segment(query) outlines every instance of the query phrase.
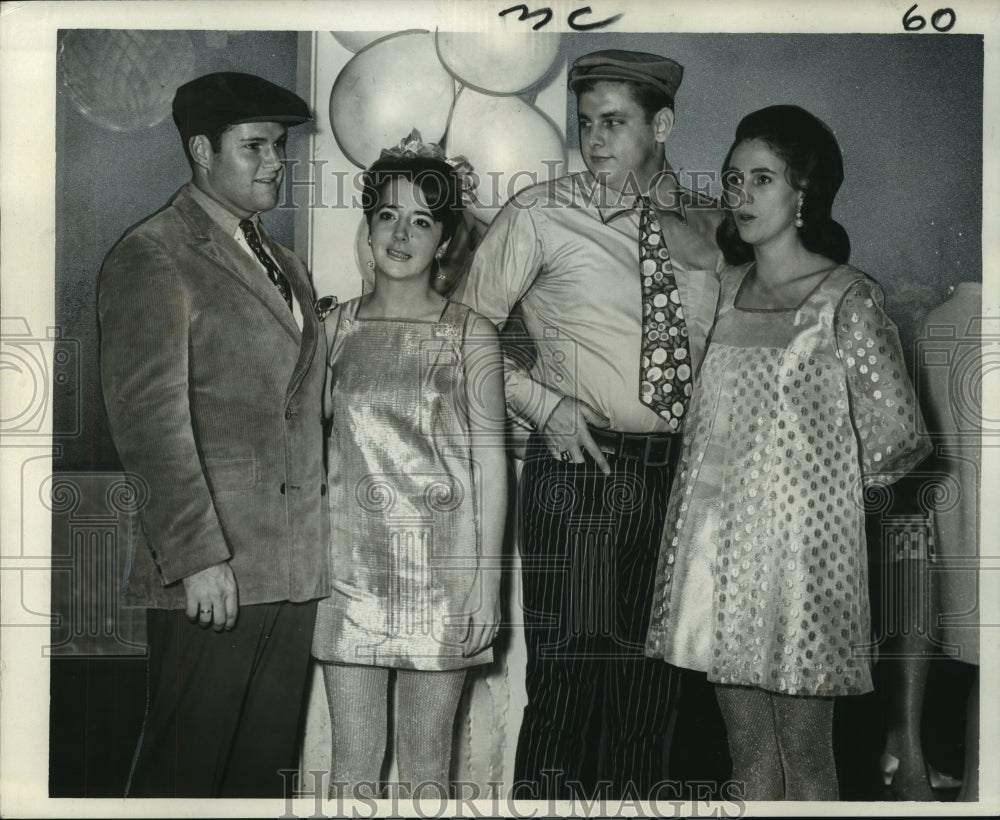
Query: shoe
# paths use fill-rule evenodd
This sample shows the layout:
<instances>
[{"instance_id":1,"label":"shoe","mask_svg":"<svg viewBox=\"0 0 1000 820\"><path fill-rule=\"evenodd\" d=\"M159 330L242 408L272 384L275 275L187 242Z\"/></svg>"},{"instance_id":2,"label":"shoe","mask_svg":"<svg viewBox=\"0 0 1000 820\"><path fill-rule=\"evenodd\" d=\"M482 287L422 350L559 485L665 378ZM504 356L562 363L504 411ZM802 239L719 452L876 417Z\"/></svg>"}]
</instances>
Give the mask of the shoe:
<instances>
[{"instance_id":1,"label":"shoe","mask_svg":"<svg viewBox=\"0 0 1000 820\"><path fill-rule=\"evenodd\" d=\"M943 800L942 796L936 795L935 791L946 791L955 790L961 787L962 781L938 770L925 761L923 771L909 771L905 768L900 772L901 761L886 750L880 758L880 767L884 785L888 787L897 801L934 801Z\"/></svg>"}]
</instances>

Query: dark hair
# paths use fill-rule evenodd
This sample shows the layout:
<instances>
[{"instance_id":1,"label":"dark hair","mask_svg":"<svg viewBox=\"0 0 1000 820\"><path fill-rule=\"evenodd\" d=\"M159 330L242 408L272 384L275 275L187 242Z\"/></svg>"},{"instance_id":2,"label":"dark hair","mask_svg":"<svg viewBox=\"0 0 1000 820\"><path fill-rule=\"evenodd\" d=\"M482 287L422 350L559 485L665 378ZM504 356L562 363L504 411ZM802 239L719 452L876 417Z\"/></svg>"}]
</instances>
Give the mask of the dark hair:
<instances>
[{"instance_id":1,"label":"dark hair","mask_svg":"<svg viewBox=\"0 0 1000 820\"><path fill-rule=\"evenodd\" d=\"M205 135L209 140L213 153L217 154L221 151L222 143L222 138L225 132L229 130L232 126L228 124L223 124L208 132ZM189 163L193 168L194 162L190 150L189 143L192 136L198 136L194 134L190 134L185 137L182 134L182 142L185 155Z\"/></svg>"},{"instance_id":2,"label":"dark hair","mask_svg":"<svg viewBox=\"0 0 1000 820\"><path fill-rule=\"evenodd\" d=\"M735 148L746 141L757 139L767 144L772 151L787 164L786 179L792 187L804 193L801 215L803 226L798 229L800 239L806 250L826 256L839 264L846 262L850 253L850 242L846 230L831 216L833 201L843 181L843 160L835 135L825 123L800 107L791 105L773 105L746 115L738 125L734 141L723 163L723 178L725 182ZM732 211L727 209L724 218L717 231L717 241L729 264L738 264L753 260L753 248L739 237Z\"/></svg>"},{"instance_id":3,"label":"dark hair","mask_svg":"<svg viewBox=\"0 0 1000 820\"><path fill-rule=\"evenodd\" d=\"M575 82L574 89L578 100L583 93L593 91L597 82L619 83L629 89L633 100L645 113L647 123L652 122L653 116L664 107L674 111L674 101L671 96L648 85L624 79L618 80L585 79Z\"/></svg>"},{"instance_id":4,"label":"dark hair","mask_svg":"<svg viewBox=\"0 0 1000 820\"><path fill-rule=\"evenodd\" d=\"M460 182L454 169L445 161L429 157L390 157L379 158L363 175L362 205L369 228L383 188L388 181L398 178L408 180L420 189L426 205L434 220L442 225L442 242L449 240L454 234L461 219L464 207Z\"/></svg>"}]
</instances>

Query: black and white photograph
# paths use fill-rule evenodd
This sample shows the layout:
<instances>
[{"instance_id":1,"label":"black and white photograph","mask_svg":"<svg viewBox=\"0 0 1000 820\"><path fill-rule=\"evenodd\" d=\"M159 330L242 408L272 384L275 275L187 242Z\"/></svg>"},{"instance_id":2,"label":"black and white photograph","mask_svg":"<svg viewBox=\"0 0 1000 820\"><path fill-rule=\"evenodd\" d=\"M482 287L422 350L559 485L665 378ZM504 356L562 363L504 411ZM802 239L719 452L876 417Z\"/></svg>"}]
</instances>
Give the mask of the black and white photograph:
<instances>
[{"instance_id":1,"label":"black and white photograph","mask_svg":"<svg viewBox=\"0 0 1000 820\"><path fill-rule=\"evenodd\" d=\"M1000 197L1000 17L990 0L931 2L375 0L180 0L0 3L0 584L0 816L573 817L994 815L1000 810L997 690L1000 554L993 545L1000 413Z\"/></svg>"}]
</instances>

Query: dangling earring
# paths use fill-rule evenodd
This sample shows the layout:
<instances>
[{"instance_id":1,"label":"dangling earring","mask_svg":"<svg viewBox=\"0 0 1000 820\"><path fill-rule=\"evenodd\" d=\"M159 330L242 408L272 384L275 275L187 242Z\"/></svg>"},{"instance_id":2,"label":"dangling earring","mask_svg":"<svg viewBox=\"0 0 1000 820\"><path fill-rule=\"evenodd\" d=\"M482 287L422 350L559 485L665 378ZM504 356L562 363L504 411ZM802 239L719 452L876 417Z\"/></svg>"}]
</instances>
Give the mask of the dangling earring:
<instances>
[{"instance_id":1,"label":"dangling earring","mask_svg":"<svg viewBox=\"0 0 1000 820\"><path fill-rule=\"evenodd\" d=\"M439 248L435 254L434 261L437 271L435 275L435 278L442 281L447 279L447 275L441 268L440 261L443 257L445 252L445 248Z\"/></svg>"},{"instance_id":2,"label":"dangling earring","mask_svg":"<svg viewBox=\"0 0 1000 820\"><path fill-rule=\"evenodd\" d=\"M370 271L375 269L375 264L374 259L369 259L366 264ZM372 244L370 234L367 238L367 243L370 248Z\"/></svg>"},{"instance_id":3,"label":"dangling earring","mask_svg":"<svg viewBox=\"0 0 1000 820\"><path fill-rule=\"evenodd\" d=\"M797 207L795 220L794 223L796 228L802 228L804 224L804 220L802 219L802 215L803 197L800 196Z\"/></svg>"}]
</instances>

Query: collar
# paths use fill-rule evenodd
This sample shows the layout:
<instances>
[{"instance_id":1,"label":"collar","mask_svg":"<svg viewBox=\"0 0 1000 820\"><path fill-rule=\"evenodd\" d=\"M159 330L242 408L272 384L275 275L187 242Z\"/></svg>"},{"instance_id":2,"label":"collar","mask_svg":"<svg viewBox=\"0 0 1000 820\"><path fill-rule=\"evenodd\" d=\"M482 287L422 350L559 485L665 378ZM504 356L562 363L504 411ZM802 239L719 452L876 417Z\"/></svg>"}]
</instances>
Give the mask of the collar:
<instances>
[{"instance_id":1,"label":"collar","mask_svg":"<svg viewBox=\"0 0 1000 820\"><path fill-rule=\"evenodd\" d=\"M226 234L233 237L242 236L242 232L239 227L241 220L200 189L193 182L188 184L188 190L191 197L209 216L212 220L220 226ZM254 214L250 219L260 234L259 214Z\"/></svg>"},{"instance_id":2,"label":"collar","mask_svg":"<svg viewBox=\"0 0 1000 820\"><path fill-rule=\"evenodd\" d=\"M658 214L668 214L677 217L683 225L688 226L687 206L691 200L691 192L679 184L676 174L669 164L665 162L662 168L656 177L655 188L650 199L654 211ZM588 196L595 202L602 219L605 224L625 214L640 210L642 195L635 193L619 193L602 186L598 189L596 181L589 171L582 175Z\"/></svg>"}]
</instances>

